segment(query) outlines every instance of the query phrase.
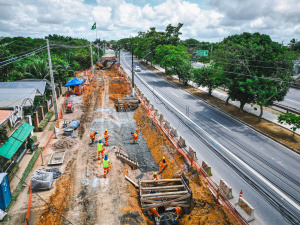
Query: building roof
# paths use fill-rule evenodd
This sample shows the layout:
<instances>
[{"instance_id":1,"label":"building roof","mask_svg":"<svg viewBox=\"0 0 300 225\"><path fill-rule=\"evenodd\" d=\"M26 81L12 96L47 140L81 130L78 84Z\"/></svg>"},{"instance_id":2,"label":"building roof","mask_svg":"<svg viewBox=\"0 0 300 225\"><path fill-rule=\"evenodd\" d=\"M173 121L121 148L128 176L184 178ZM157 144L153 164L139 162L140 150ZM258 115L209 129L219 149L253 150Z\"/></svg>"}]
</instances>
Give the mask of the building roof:
<instances>
[{"instance_id":1,"label":"building roof","mask_svg":"<svg viewBox=\"0 0 300 225\"><path fill-rule=\"evenodd\" d=\"M43 96L45 91L46 83L46 81L29 81L31 82L25 81L17 81L13 82L0 82L0 89L20 89L18 88L26 89L24 88L32 89L32 88L36 89L35 96Z\"/></svg>"},{"instance_id":2,"label":"building roof","mask_svg":"<svg viewBox=\"0 0 300 225\"><path fill-rule=\"evenodd\" d=\"M6 88L1 88L0 86L0 108L12 108L15 106L19 106L23 104L23 107L29 107L33 105L34 97L35 97L36 89L34 88L20 88L16 89Z\"/></svg>"},{"instance_id":3,"label":"building roof","mask_svg":"<svg viewBox=\"0 0 300 225\"><path fill-rule=\"evenodd\" d=\"M0 124L9 117L9 115L14 111L8 110L0 110Z\"/></svg>"},{"instance_id":4,"label":"building roof","mask_svg":"<svg viewBox=\"0 0 300 225\"><path fill-rule=\"evenodd\" d=\"M12 157L20 147L29 135L34 128L33 126L25 122L9 137L9 138L0 148L0 155L8 159L11 159Z\"/></svg>"}]
</instances>

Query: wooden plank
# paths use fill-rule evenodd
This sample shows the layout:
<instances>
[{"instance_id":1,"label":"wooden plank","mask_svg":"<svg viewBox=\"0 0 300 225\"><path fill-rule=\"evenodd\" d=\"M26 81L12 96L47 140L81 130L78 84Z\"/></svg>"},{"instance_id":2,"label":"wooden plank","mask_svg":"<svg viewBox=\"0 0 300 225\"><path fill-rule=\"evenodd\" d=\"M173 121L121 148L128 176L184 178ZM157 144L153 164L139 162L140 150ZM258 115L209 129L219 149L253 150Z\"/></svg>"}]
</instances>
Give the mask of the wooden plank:
<instances>
[{"instance_id":1,"label":"wooden plank","mask_svg":"<svg viewBox=\"0 0 300 225\"><path fill-rule=\"evenodd\" d=\"M162 206L164 206L168 205L168 206L176 204L176 202L177 202L186 198L188 196L184 196L180 197L176 199L170 201L159 203L161 204L151 204L153 205L142 209L146 209L144 210L154 208ZM180 205L179 203L178 205Z\"/></svg>"},{"instance_id":2,"label":"wooden plank","mask_svg":"<svg viewBox=\"0 0 300 225\"><path fill-rule=\"evenodd\" d=\"M169 188L167 189L157 189L154 191L160 191L158 192L163 193L173 191L179 191L179 188ZM148 193L149 193L149 189L148 191L146 190L142 190L142 192L143 194Z\"/></svg>"},{"instance_id":3,"label":"wooden plank","mask_svg":"<svg viewBox=\"0 0 300 225\"><path fill-rule=\"evenodd\" d=\"M137 188L139 187L138 184L137 184L127 176L125 174L125 178L129 181Z\"/></svg>"},{"instance_id":4,"label":"wooden plank","mask_svg":"<svg viewBox=\"0 0 300 225\"><path fill-rule=\"evenodd\" d=\"M161 189L176 188L181 188L186 186L182 185L172 185L174 186L169 186L155 187L142 187L142 190L150 190L148 191L153 190Z\"/></svg>"},{"instance_id":5,"label":"wooden plank","mask_svg":"<svg viewBox=\"0 0 300 225\"><path fill-rule=\"evenodd\" d=\"M154 197L159 196L174 195L184 194L188 194L188 191L178 191L174 192L170 192L160 193L146 194L142 194L141 197L152 197L152 196Z\"/></svg>"},{"instance_id":6,"label":"wooden plank","mask_svg":"<svg viewBox=\"0 0 300 225\"><path fill-rule=\"evenodd\" d=\"M145 200L150 200L165 199L170 199L168 200L180 197L185 196L188 198L190 198L190 195L175 195L177 196L173 195L175 196L171 196L157 197L153 197L141 198L140 201L143 202Z\"/></svg>"},{"instance_id":7,"label":"wooden plank","mask_svg":"<svg viewBox=\"0 0 300 225\"><path fill-rule=\"evenodd\" d=\"M153 208L162 207L160 206L170 207L174 207L178 206L183 207L190 207L190 204L180 204L176 202L165 202L167 203L157 204L151 204L145 207L142 207L142 210L148 210Z\"/></svg>"},{"instance_id":8,"label":"wooden plank","mask_svg":"<svg viewBox=\"0 0 300 225\"><path fill-rule=\"evenodd\" d=\"M152 204L152 207L155 203L156 204L165 203L161 201L157 201L147 200L147 202L145 203L152 203L151 204L145 204L143 205L146 207L151 206L151 205ZM178 201L174 202L170 202L170 203L181 204L188 204L187 201Z\"/></svg>"},{"instance_id":9,"label":"wooden plank","mask_svg":"<svg viewBox=\"0 0 300 225\"><path fill-rule=\"evenodd\" d=\"M183 176L181 174L181 179L183 184L184 184L186 188L189 192L191 194L192 193L188 186L184 180Z\"/></svg>"},{"instance_id":10,"label":"wooden plank","mask_svg":"<svg viewBox=\"0 0 300 225\"><path fill-rule=\"evenodd\" d=\"M179 178L174 178L176 179L162 179L154 181L155 180L145 180L141 181L142 185L144 183L154 183L169 182L178 182L183 181Z\"/></svg>"}]
</instances>

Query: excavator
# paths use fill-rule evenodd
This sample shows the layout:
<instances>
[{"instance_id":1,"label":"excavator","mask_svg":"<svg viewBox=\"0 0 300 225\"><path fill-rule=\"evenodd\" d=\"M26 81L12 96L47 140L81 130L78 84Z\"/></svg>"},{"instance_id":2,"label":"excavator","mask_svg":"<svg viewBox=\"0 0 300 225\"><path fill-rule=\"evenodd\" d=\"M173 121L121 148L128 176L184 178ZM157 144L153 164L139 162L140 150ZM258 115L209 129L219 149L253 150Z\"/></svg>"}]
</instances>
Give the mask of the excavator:
<instances>
[{"instance_id":1,"label":"excavator","mask_svg":"<svg viewBox=\"0 0 300 225\"><path fill-rule=\"evenodd\" d=\"M111 69L112 66L117 63L117 60L115 59L106 59L104 60L103 60L99 63L97 63L97 67L98 65L100 69L105 69L103 70L107 69Z\"/></svg>"}]
</instances>

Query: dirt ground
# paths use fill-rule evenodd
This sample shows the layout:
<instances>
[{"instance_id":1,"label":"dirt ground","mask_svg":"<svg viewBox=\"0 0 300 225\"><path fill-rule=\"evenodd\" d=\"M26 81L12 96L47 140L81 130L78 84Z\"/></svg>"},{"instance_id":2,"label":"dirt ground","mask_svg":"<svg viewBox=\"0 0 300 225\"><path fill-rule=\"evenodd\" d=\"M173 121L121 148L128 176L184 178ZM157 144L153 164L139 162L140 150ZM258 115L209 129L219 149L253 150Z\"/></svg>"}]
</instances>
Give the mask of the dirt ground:
<instances>
[{"instance_id":1,"label":"dirt ground","mask_svg":"<svg viewBox=\"0 0 300 225\"><path fill-rule=\"evenodd\" d=\"M153 72L162 77L184 89L198 97L215 106L237 118L245 122L268 135L289 146L298 151L300 151L300 135L295 134L293 137L293 132L289 130L278 125L263 119L259 123L258 117L252 114L242 111L238 108L232 105L228 105L223 101L217 98L212 96L208 96L207 93L193 87L189 85L185 86L177 79L165 74L158 70L143 62L141 62L143 65ZM279 115L278 111L274 110L270 108L266 108L263 110Z\"/></svg>"}]
</instances>

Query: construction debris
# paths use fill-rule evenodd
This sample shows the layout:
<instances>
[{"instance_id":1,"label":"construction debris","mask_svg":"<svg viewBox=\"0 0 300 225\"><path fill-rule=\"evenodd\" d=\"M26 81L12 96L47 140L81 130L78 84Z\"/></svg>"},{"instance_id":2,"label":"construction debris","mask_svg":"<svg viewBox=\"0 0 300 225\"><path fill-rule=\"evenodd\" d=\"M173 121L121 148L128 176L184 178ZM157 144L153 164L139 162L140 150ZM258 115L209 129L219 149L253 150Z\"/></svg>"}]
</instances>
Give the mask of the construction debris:
<instances>
[{"instance_id":1,"label":"construction debris","mask_svg":"<svg viewBox=\"0 0 300 225\"><path fill-rule=\"evenodd\" d=\"M125 178L129 181L137 188L140 186L127 176L125 174Z\"/></svg>"},{"instance_id":2,"label":"construction debris","mask_svg":"<svg viewBox=\"0 0 300 225\"><path fill-rule=\"evenodd\" d=\"M77 143L77 141L70 137L68 137L63 139L62 139L52 145L53 148L60 149L69 149Z\"/></svg>"}]
</instances>

